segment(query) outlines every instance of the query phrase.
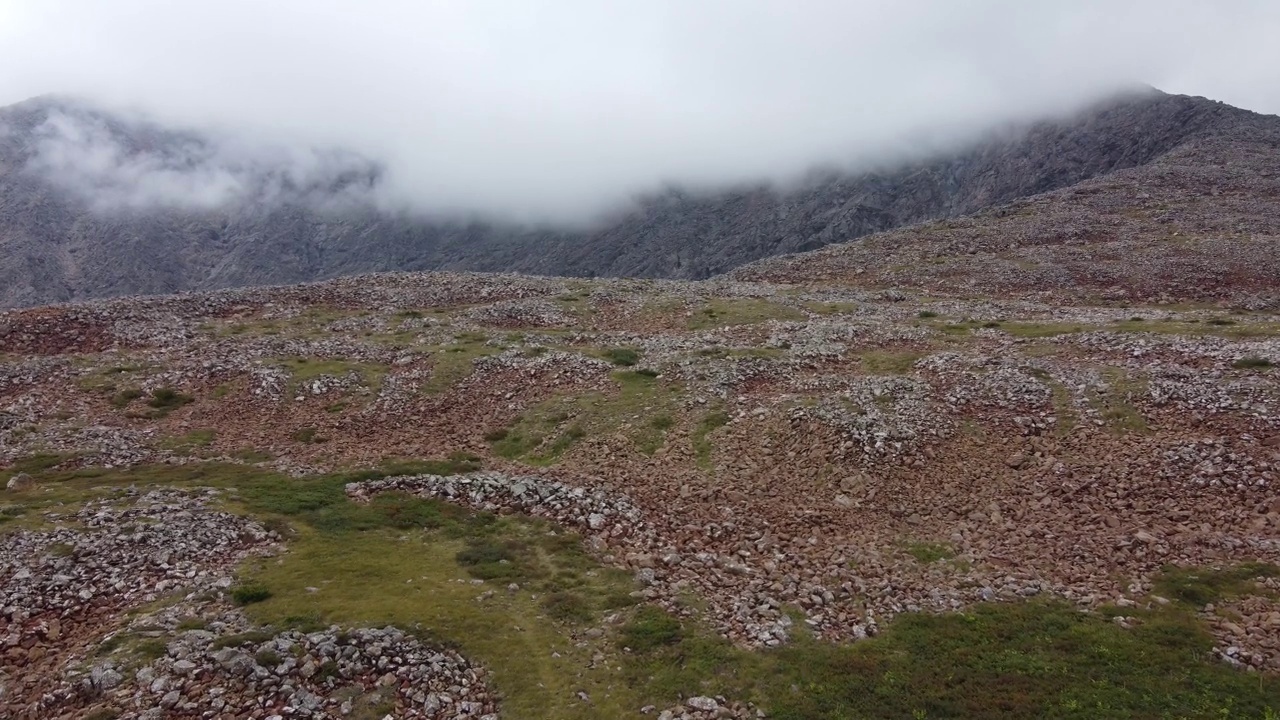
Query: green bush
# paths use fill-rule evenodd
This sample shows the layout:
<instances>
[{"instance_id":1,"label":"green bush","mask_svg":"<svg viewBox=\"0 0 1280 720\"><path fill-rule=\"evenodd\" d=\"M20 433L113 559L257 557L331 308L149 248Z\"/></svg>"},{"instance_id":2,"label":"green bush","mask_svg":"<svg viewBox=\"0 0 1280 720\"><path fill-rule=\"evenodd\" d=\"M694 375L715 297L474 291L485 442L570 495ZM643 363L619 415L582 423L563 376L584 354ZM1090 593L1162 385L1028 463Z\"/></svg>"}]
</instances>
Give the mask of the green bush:
<instances>
[{"instance_id":1,"label":"green bush","mask_svg":"<svg viewBox=\"0 0 1280 720\"><path fill-rule=\"evenodd\" d=\"M141 390L135 388L122 390L114 394L111 399L111 404L118 409L125 407L135 400L143 396L143 394Z\"/></svg>"},{"instance_id":2,"label":"green bush","mask_svg":"<svg viewBox=\"0 0 1280 720\"><path fill-rule=\"evenodd\" d=\"M167 387L163 387L153 390L151 399L148 401L148 405L158 410L169 411L190 403L194 401L192 397L178 392L171 388Z\"/></svg>"},{"instance_id":3,"label":"green bush","mask_svg":"<svg viewBox=\"0 0 1280 720\"><path fill-rule=\"evenodd\" d=\"M512 561L516 559L506 545L484 541L471 544L466 548L458 552L455 559L460 565L473 567L480 565Z\"/></svg>"},{"instance_id":4,"label":"green bush","mask_svg":"<svg viewBox=\"0 0 1280 720\"><path fill-rule=\"evenodd\" d=\"M672 645L680 642L683 636L683 630L680 621L661 609L653 606L646 606L639 609L633 619L622 628L622 643L634 651L644 653L665 645Z\"/></svg>"},{"instance_id":5,"label":"green bush","mask_svg":"<svg viewBox=\"0 0 1280 720\"><path fill-rule=\"evenodd\" d=\"M264 601L271 597L271 591L261 584L255 583L247 583L231 589L230 594L235 603L242 606Z\"/></svg>"},{"instance_id":6,"label":"green bush","mask_svg":"<svg viewBox=\"0 0 1280 720\"><path fill-rule=\"evenodd\" d=\"M1271 360L1258 356L1246 356L1237 360L1233 363L1233 367L1239 369L1263 369L1270 368L1274 365Z\"/></svg>"},{"instance_id":7,"label":"green bush","mask_svg":"<svg viewBox=\"0 0 1280 720\"><path fill-rule=\"evenodd\" d=\"M606 358L616 365L629 367L634 365L639 362L640 354L632 348L618 347L608 349L605 353Z\"/></svg>"},{"instance_id":8,"label":"green bush","mask_svg":"<svg viewBox=\"0 0 1280 720\"><path fill-rule=\"evenodd\" d=\"M281 658L278 653L271 650L264 649L257 652L254 657L255 662L259 665L265 667L273 667L278 666L281 662Z\"/></svg>"},{"instance_id":9,"label":"green bush","mask_svg":"<svg viewBox=\"0 0 1280 720\"><path fill-rule=\"evenodd\" d=\"M543 601L543 606L553 619L565 622L585 622L590 620L592 616L591 606L586 599L577 593L562 591L548 594Z\"/></svg>"},{"instance_id":10,"label":"green bush","mask_svg":"<svg viewBox=\"0 0 1280 720\"><path fill-rule=\"evenodd\" d=\"M290 435L292 440L306 444L324 442L323 438L318 437L318 429L314 427L305 427L297 430Z\"/></svg>"}]
</instances>

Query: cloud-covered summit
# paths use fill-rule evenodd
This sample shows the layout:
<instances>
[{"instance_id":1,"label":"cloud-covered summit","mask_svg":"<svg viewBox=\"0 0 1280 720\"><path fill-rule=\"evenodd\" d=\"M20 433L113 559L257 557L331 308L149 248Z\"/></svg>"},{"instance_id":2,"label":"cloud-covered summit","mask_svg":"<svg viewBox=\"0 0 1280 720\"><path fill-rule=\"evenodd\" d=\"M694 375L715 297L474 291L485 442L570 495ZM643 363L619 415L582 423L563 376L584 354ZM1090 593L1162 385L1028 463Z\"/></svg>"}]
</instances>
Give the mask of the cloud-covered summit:
<instances>
[{"instance_id":1,"label":"cloud-covered summit","mask_svg":"<svg viewBox=\"0 0 1280 720\"><path fill-rule=\"evenodd\" d=\"M25 156L25 170L76 196L100 213L134 210L208 211L229 205L277 206L290 203L339 209L354 203L367 204L376 201L375 191L381 171L377 164L352 152L336 149L321 149L300 144L253 142L242 135L206 134L165 128L137 115L107 113L81 101L42 96L0 115L0 126L8 127L7 116L22 114L29 127Z\"/></svg>"},{"instance_id":2,"label":"cloud-covered summit","mask_svg":"<svg viewBox=\"0 0 1280 720\"><path fill-rule=\"evenodd\" d=\"M122 0L0 2L0 105L52 91L87 97L109 108L140 107L168 126L227 132L255 147L343 148L380 162L387 198L427 210L474 210L519 217L580 218L666 183L695 187L795 178L817 164L842 167L915 149L920 136L958 142L995 123L1063 113L1138 79L1168 91L1204 95L1267 113L1280 109L1280 4L1264 0L1204 3L1187 0L1122 0L1061 3L837 0L654 0L640 4L586 0L477 0L465 3L376 0L360 3ZM145 157L137 169L98 145L91 128L49 128L103 167L166 180L106 201L162 200L197 205L255 187L242 181L243 156L234 154L201 177L169 177L170 162ZM55 157L50 168L96 183L94 168L69 167Z\"/></svg>"}]
</instances>

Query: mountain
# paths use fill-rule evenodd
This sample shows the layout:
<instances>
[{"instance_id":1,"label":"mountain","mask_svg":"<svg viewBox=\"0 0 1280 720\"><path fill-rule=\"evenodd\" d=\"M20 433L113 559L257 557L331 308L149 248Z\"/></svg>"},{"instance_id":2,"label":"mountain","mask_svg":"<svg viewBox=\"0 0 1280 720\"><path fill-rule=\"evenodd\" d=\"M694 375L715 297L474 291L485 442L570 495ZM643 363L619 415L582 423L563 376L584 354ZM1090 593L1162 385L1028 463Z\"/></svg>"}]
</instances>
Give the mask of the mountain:
<instances>
[{"instance_id":1,"label":"mountain","mask_svg":"<svg viewBox=\"0 0 1280 720\"><path fill-rule=\"evenodd\" d=\"M945 295L1040 295L1074 303L1216 301L1251 310L1280 309L1280 173L1275 166L1280 153L1280 134L1276 117L1245 114L1227 109L1208 132L1195 133L1151 161L968 215L892 230L814 251L763 259L731 271L734 279L869 288L914 288Z\"/></svg>"},{"instance_id":2,"label":"mountain","mask_svg":"<svg viewBox=\"0 0 1280 720\"><path fill-rule=\"evenodd\" d=\"M645 197L631 210L591 230L564 231L477 221L433 220L383 209L374 201L383 174L378 164L350 153L315 151L302 158L241 147L225 139L161 127L70 100L45 96L0 110L0 306L32 305L88 298L296 282L381 270L479 270L579 276L625 276L702 279L769 257L807 251L929 221L973 215L972 223L994 227L995 208L1092 181L1094 205L1143 208L1135 193L1179 163L1195 176L1195 188L1243 193L1270 192L1270 181L1255 183L1245 175L1268 164L1280 135L1280 120L1199 98L1163 94L1153 90L1115 97L1072 116L994 131L962 151L860 175L833 174L793 190L758 185L702 195L674 190ZM1268 204L1251 216L1249 233L1269 232ZM1201 213L1197 204L1169 211L1183 216ZM886 236L885 242L901 242L915 235ZM1071 204L1080 198L1069 194L1054 202ZM1211 221L1196 232L1221 229ZM1107 185L1119 172L1125 181ZM1039 225L1018 232L1040 233Z\"/></svg>"}]
</instances>

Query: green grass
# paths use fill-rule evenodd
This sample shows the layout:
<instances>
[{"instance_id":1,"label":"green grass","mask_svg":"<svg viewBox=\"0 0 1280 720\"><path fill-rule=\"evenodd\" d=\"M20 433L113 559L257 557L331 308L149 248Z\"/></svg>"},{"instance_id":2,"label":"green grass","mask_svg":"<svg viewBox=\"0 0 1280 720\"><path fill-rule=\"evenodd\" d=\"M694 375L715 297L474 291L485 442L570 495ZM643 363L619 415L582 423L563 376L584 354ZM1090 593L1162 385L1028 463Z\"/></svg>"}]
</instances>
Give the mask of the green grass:
<instances>
[{"instance_id":1,"label":"green grass","mask_svg":"<svg viewBox=\"0 0 1280 720\"><path fill-rule=\"evenodd\" d=\"M0 505L0 524L14 520L23 516L27 513L28 509L25 505L8 504L4 505Z\"/></svg>"},{"instance_id":2,"label":"green grass","mask_svg":"<svg viewBox=\"0 0 1280 720\"><path fill-rule=\"evenodd\" d=\"M917 352L898 352L877 350L864 352L860 356L862 369L869 374L876 375L902 375L910 373L914 365L925 354Z\"/></svg>"},{"instance_id":3,"label":"green grass","mask_svg":"<svg viewBox=\"0 0 1280 720\"><path fill-rule=\"evenodd\" d=\"M632 348L622 347L608 348L603 353L603 357L618 366L634 366L639 362L640 356L639 352Z\"/></svg>"},{"instance_id":4,"label":"green grass","mask_svg":"<svg viewBox=\"0 0 1280 720\"><path fill-rule=\"evenodd\" d=\"M194 397L181 393L171 387L161 387L152 391L151 395L146 404L151 409L144 411L131 411L125 414L130 417L149 419L160 419L165 417L175 410L195 401ZM127 389L116 393L111 399L112 405L119 409L126 408L136 400L144 397L142 391L135 389Z\"/></svg>"},{"instance_id":5,"label":"green grass","mask_svg":"<svg viewBox=\"0 0 1280 720\"><path fill-rule=\"evenodd\" d=\"M750 298L738 299L713 299L689 318L687 326L691 330L702 330L730 326L761 323L770 320L788 320L797 321L806 319L804 313L794 308L765 300Z\"/></svg>"},{"instance_id":6,"label":"green grass","mask_svg":"<svg viewBox=\"0 0 1280 720\"><path fill-rule=\"evenodd\" d=\"M1172 606L1156 611L1124 610L1140 620L1134 629L1119 628L1103 614L1086 614L1056 601L979 605L963 613L901 615L875 638L852 644L830 644L802 636L776 650L750 653L648 609L622 630L620 641L636 650L625 665L628 676L668 702L695 692L752 700L778 720L815 720L821 718L1260 718L1280 706L1280 685L1275 678L1244 674L1210 658L1211 641L1200 622L1187 611Z\"/></svg>"},{"instance_id":7,"label":"green grass","mask_svg":"<svg viewBox=\"0 0 1280 720\"><path fill-rule=\"evenodd\" d=\"M635 652L646 653L661 647L678 644L684 638L684 628L679 620L659 608L652 606L646 606L639 609L626 625L621 628L620 641L626 647Z\"/></svg>"},{"instance_id":8,"label":"green grass","mask_svg":"<svg viewBox=\"0 0 1280 720\"><path fill-rule=\"evenodd\" d=\"M193 397L181 393L169 387L161 387L152 391L152 395L147 404L158 413L165 414L194 401Z\"/></svg>"},{"instance_id":9,"label":"green grass","mask_svg":"<svg viewBox=\"0 0 1280 720\"><path fill-rule=\"evenodd\" d=\"M245 462L252 463L270 462L274 457L271 453L250 448L244 448L233 453L232 456Z\"/></svg>"},{"instance_id":10,"label":"green grass","mask_svg":"<svg viewBox=\"0 0 1280 720\"><path fill-rule=\"evenodd\" d=\"M213 443L216 438L216 431L211 429L197 429L180 436L161 439L159 445L163 448L181 454L191 454Z\"/></svg>"},{"instance_id":11,"label":"green grass","mask_svg":"<svg viewBox=\"0 0 1280 720\"><path fill-rule=\"evenodd\" d=\"M537 465L555 464L565 451L584 438L622 431L640 452L653 455L665 442L667 433L675 424L674 412L681 390L680 386L658 380L654 371L617 371L613 375L615 386L611 392L560 396L536 405L522 416L510 427L490 430L484 436L497 456Z\"/></svg>"},{"instance_id":12,"label":"green grass","mask_svg":"<svg viewBox=\"0 0 1280 720\"><path fill-rule=\"evenodd\" d=\"M434 642L456 647L489 669L494 688L503 695L503 716L516 719L628 717L646 702L644 694L618 678L615 661L590 667L595 652L610 652L605 640L575 639L574 635L632 589L628 574L599 568L584 554L579 537L536 520L461 513L440 519L429 516L427 525L410 523L353 530L304 525L283 561L255 561L245 571L252 581L271 589L272 596L245 609L256 621L282 627L291 618L313 618L324 624L402 626ZM590 694L591 704L583 704L575 695L580 689ZM513 581L520 590L506 590Z\"/></svg>"},{"instance_id":13,"label":"green grass","mask_svg":"<svg viewBox=\"0 0 1280 720\"><path fill-rule=\"evenodd\" d=\"M1196 607L1250 593L1261 592L1255 579L1261 577L1267 578L1280 576L1280 567L1262 563L1246 563L1225 568L1191 568L1171 566L1165 567L1155 586L1156 594Z\"/></svg>"},{"instance_id":14,"label":"green grass","mask_svg":"<svg viewBox=\"0 0 1280 720\"><path fill-rule=\"evenodd\" d=\"M700 420L692 435L692 443L698 465L704 468L710 468L713 445L709 438L710 434L717 429L726 425L730 419L727 413L722 410L717 410L709 413Z\"/></svg>"},{"instance_id":15,"label":"green grass","mask_svg":"<svg viewBox=\"0 0 1280 720\"><path fill-rule=\"evenodd\" d=\"M1056 420L1054 427L1054 434L1059 437L1065 437L1074 429L1078 420L1071 396L1065 385L1057 380L1048 372L1041 369L1029 366L1023 366L1022 369L1048 386L1052 394L1052 403Z\"/></svg>"},{"instance_id":16,"label":"green grass","mask_svg":"<svg viewBox=\"0 0 1280 720\"><path fill-rule=\"evenodd\" d=\"M1258 356L1245 356L1233 362L1233 367L1239 369L1265 369L1273 367L1273 362L1269 359Z\"/></svg>"},{"instance_id":17,"label":"green grass","mask_svg":"<svg viewBox=\"0 0 1280 720\"><path fill-rule=\"evenodd\" d=\"M113 406L118 409L122 409L143 396L143 392L140 389L134 388L121 390L112 395L110 401Z\"/></svg>"},{"instance_id":18,"label":"green grass","mask_svg":"<svg viewBox=\"0 0 1280 720\"><path fill-rule=\"evenodd\" d=\"M231 588L230 595L235 603L242 606L264 601L270 598L272 593L269 589L258 583L248 583Z\"/></svg>"},{"instance_id":19,"label":"green grass","mask_svg":"<svg viewBox=\"0 0 1280 720\"><path fill-rule=\"evenodd\" d=\"M304 357L281 358L276 362L290 373L290 392L299 393L305 384L325 376L343 378L353 373L358 377L361 384L375 390L379 387L388 370L386 366L372 363L363 363L340 360L325 360Z\"/></svg>"},{"instance_id":20,"label":"green grass","mask_svg":"<svg viewBox=\"0 0 1280 720\"><path fill-rule=\"evenodd\" d=\"M1087 327L1078 323L1047 323L1013 322L1000 325L1002 330L1016 337L1031 338L1043 338L1085 332Z\"/></svg>"},{"instance_id":21,"label":"green grass","mask_svg":"<svg viewBox=\"0 0 1280 720\"><path fill-rule=\"evenodd\" d=\"M906 546L905 551L921 564L928 564L955 557L955 551L949 546L944 544L924 542L912 542Z\"/></svg>"},{"instance_id":22,"label":"green grass","mask_svg":"<svg viewBox=\"0 0 1280 720\"><path fill-rule=\"evenodd\" d=\"M1083 323L1033 322L1028 321L1000 323L999 328L1017 337L1032 338L1043 338L1099 330L1105 330L1136 333L1153 333L1198 336L1208 335L1231 338L1274 337L1280 334L1280 323L1256 323L1240 324L1209 321L1203 323L1193 320L1152 320L1135 316L1129 319L1110 323L1093 325Z\"/></svg>"},{"instance_id":23,"label":"green grass","mask_svg":"<svg viewBox=\"0 0 1280 720\"><path fill-rule=\"evenodd\" d=\"M644 704L666 705L695 694L719 694L756 703L780 720L837 718L1259 718L1280 707L1280 682L1273 676L1241 673L1210 657L1211 640L1193 610L1206 603L1257 591L1252 578L1280 576L1280 568L1258 564L1222 569L1166 568L1155 589L1176 602L1163 606L1086 613L1053 601L977 605L962 613L900 615L875 638L851 644L816 642L797 625L792 643L770 651L746 651L706 632L697 619L682 620L650 605L631 609L633 583L626 573L600 567L585 553L580 538L541 520L470 512L441 502L388 493L363 506L347 500L342 488L350 481L411 472L453 473L475 469L472 459L458 458L387 465L380 469L297 479L236 465L208 464L39 472L39 492L58 503L91 496L103 487L156 484L225 487L231 505L269 520L285 521L295 529L286 554L249 560L233 593L251 619L278 628L396 624L434 642L450 644L489 669L506 718L629 718ZM143 659L163 653L165 640L122 636L103 644ZM939 562L951 553L944 545L913 543L903 548L920 562ZM267 632L219 639L224 647L267 638ZM625 621L616 625L594 625L620 607ZM1132 628L1118 627L1109 616L1118 613L1137 618ZM581 632L589 626L610 628L602 638ZM591 695L590 704L577 700L579 689Z\"/></svg>"},{"instance_id":24,"label":"green grass","mask_svg":"<svg viewBox=\"0 0 1280 720\"><path fill-rule=\"evenodd\" d=\"M305 444L313 444L327 442L327 437L319 435L319 431L316 427L308 426L295 430L290 436L291 439L297 442Z\"/></svg>"},{"instance_id":25,"label":"green grass","mask_svg":"<svg viewBox=\"0 0 1280 720\"><path fill-rule=\"evenodd\" d=\"M36 474L50 469L67 462L74 460L77 456L70 453L38 453L20 457L13 462L9 469L12 474L25 473Z\"/></svg>"},{"instance_id":26,"label":"green grass","mask_svg":"<svg viewBox=\"0 0 1280 720\"><path fill-rule=\"evenodd\" d=\"M857 304L852 302L805 302L804 307L810 311L818 315L831 315L850 314L855 313L859 309Z\"/></svg>"},{"instance_id":27,"label":"green grass","mask_svg":"<svg viewBox=\"0 0 1280 720\"><path fill-rule=\"evenodd\" d=\"M1101 394L1093 391L1088 392L1088 400L1092 407L1099 411L1109 430L1116 433L1142 433L1148 431L1148 424L1145 418L1133 403L1135 398L1145 395L1147 388L1145 380L1129 376L1123 368L1109 367L1101 371L1109 387L1109 391Z\"/></svg>"},{"instance_id":28,"label":"green grass","mask_svg":"<svg viewBox=\"0 0 1280 720\"><path fill-rule=\"evenodd\" d=\"M455 337L455 344L434 348L432 352L432 375L424 385L423 392L428 395L438 395L442 394L461 381L470 376L474 368L474 361L479 358L501 352L502 348L486 344L488 336L478 333L462 333Z\"/></svg>"}]
</instances>

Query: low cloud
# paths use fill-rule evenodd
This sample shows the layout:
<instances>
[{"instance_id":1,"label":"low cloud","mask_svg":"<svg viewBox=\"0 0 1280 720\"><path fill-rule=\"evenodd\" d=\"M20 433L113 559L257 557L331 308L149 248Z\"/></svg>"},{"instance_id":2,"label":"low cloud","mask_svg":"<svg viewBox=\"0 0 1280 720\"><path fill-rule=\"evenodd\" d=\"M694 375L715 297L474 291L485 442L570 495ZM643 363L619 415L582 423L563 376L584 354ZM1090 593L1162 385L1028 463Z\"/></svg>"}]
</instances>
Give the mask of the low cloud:
<instances>
[{"instance_id":1,"label":"low cloud","mask_svg":"<svg viewBox=\"0 0 1280 720\"><path fill-rule=\"evenodd\" d=\"M106 115L76 103L50 100L46 116L35 128L25 170L39 174L60 187L77 195L101 212L154 208L205 211L231 204L277 205L289 202L331 206L372 202L379 173L377 165L346 151L323 151L299 145L273 145L249 143L241 139L175 132L140 119Z\"/></svg>"},{"instance_id":2,"label":"low cloud","mask_svg":"<svg viewBox=\"0 0 1280 720\"><path fill-rule=\"evenodd\" d=\"M100 188L104 205L154 202L196 207L289 187L258 184L256 170L282 159L299 164L303 184L312 166L327 167L331 154L298 148L343 148L379 163L380 199L429 211L474 211L524 218L579 218L665 184L699 187L799 177L816 165L843 167L920 152L922 136L940 145L959 143L990 124L1061 113L1137 81L1267 112L1280 112L1280 5L1272 0L1083 0L1072 2L909 0L652 0L632 4L607 0L514 0L341 2L222 0L51 0L0 2L0 105L51 91L83 96L113 108L142 108L165 124L241 139L212 149L196 144L174 155L114 147L91 127L49 127L54 145L42 154L47 171L85 188Z\"/></svg>"}]
</instances>

